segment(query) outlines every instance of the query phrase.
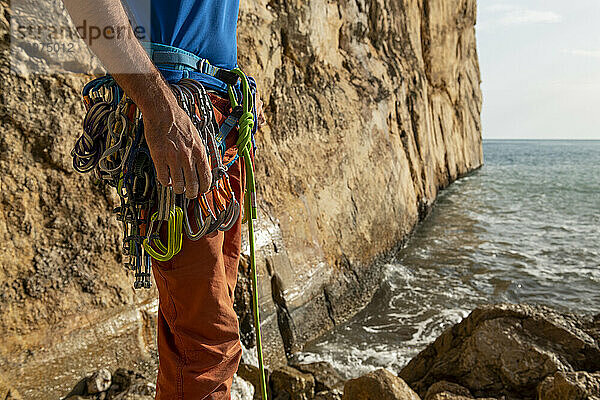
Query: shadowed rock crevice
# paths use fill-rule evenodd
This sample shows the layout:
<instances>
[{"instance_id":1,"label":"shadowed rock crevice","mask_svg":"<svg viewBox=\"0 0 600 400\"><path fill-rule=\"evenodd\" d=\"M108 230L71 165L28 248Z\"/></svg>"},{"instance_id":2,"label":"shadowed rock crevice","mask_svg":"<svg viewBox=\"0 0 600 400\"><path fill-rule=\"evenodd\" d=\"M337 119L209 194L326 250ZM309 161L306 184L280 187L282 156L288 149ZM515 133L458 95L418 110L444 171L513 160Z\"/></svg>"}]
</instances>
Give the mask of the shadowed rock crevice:
<instances>
[{"instance_id":1,"label":"shadowed rock crevice","mask_svg":"<svg viewBox=\"0 0 600 400\"><path fill-rule=\"evenodd\" d=\"M295 351L299 350L299 349L296 343L295 332L296 331L295 326L284 296L283 281L275 272L271 278L271 292L274 304L276 305L277 321L279 330L283 343L286 357L289 359Z\"/></svg>"},{"instance_id":2,"label":"shadowed rock crevice","mask_svg":"<svg viewBox=\"0 0 600 400\"><path fill-rule=\"evenodd\" d=\"M329 297L328 291L327 288L324 288L323 293L326 305L328 315L331 320L332 323L335 327L336 323L334 316L333 306Z\"/></svg>"}]
</instances>

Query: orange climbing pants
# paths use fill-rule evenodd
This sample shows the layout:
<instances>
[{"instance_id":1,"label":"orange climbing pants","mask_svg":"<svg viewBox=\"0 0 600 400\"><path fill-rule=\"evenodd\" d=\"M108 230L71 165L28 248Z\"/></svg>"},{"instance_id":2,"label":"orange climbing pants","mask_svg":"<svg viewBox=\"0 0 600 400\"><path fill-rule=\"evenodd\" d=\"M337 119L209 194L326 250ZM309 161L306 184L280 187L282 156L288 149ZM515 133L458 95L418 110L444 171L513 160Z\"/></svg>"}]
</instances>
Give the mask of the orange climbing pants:
<instances>
[{"instance_id":1,"label":"orange climbing pants","mask_svg":"<svg viewBox=\"0 0 600 400\"><path fill-rule=\"evenodd\" d=\"M195 241L189 240L185 234L181 251L168 262L153 261L153 272L159 294L158 327L158 343L159 365L156 400L174 400L229 399L233 375L237 370L242 351L239 336L238 320L233 307L238 265L241 247L241 216L229 231L223 232L218 230ZM239 159L230 166L228 171L231 186L238 202L242 204L243 163ZM220 125L230 107L228 100L210 94L217 119ZM237 130L232 130L227 139L227 150L225 154L225 164L236 155ZM192 218L191 208L188 212Z\"/></svg>"}]
</instances>

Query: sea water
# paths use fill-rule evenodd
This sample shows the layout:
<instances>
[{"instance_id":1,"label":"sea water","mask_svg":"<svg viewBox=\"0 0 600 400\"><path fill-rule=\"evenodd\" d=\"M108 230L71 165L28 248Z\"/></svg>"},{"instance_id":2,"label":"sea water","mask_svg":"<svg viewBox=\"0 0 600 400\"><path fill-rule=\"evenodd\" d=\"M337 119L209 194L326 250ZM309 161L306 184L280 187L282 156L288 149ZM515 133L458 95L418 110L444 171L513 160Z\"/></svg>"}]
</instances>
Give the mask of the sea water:
<instances>
[{"instance_id":1,"label":"sea water","mask_svg":"<svg viewBox=\"0 0 600 400\"><path fill-rule=\"evenodd\" d=\"M542 304L564 311L592 314L600 312L600 141L490 141L483 143L485 164L479 171L454 183L440 194L432 211L405 246L385 266L382 284L370 303L352 319L306 347L299 357L304 362L323 360L331 362L346 378L356 377L381 366L397 372L415 355L451 325L457 323L478 305L499 302Z\"/></svg>"}]
</instances>

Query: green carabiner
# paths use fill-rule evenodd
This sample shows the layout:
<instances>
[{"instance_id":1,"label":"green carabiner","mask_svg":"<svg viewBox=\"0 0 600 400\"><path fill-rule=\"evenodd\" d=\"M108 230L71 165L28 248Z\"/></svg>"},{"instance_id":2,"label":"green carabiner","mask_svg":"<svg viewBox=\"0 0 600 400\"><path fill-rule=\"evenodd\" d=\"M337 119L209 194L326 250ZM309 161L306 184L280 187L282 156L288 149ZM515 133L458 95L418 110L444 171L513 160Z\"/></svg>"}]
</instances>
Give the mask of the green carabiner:
<instances>
[{"instance_id":1,"label":"green carabiner","mask_svg":"<svg viewBox=\"0 0 600 400\"><path fill-rule=\"evenodd\" d=\"M154 213L151 218L151 227L146 238L144 240L142 244L147 253L153 258L162 262L168 261L181 251L182 243L182 237L183 211L181 207L175 206L173 210L170 210L169 215L167 231L167 244L166 246L157 238L152 239L152 227L156 221L159 212ZM152 244L156 245L158 252L153 248Z\"/></svg>"}]
</instances>

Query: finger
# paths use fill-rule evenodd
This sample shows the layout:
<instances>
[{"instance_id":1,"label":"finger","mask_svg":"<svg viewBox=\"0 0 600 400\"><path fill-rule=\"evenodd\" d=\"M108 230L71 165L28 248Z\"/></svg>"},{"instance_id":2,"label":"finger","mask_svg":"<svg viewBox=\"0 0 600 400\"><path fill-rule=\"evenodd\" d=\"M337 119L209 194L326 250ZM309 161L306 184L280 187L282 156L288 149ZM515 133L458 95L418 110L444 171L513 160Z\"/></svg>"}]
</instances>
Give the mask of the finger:
<instances>
[{"instance_id":1,"label":"finger","mask_svg":"<svg viewBox=\"0 0 600 400\"><path fill-rule=\"evenodd\" d=\"M163 161L165 160L157 160L159 161L154 163L154 164L156 172L156 178L163 186L167 186L169 182L169 170L167 164Z\"/></svg>"},{"instance_id":2,"label":"finger","mask_svg":"<svg viewBox=\"0 0 600 400\"><path fill-rule=\"evenodd\" d=\"M212 183L212 173L209 168L207 168L206 164L202 163L197 163L195 167L198 178L198 189L200 193L205 193L209 191Z\"/></svg>"},{"instance_id":3,"label":"finger","mask_svg":"<svg viewBox=\"0 0 600 400\"><path fill-rule=\"evenodd\" d=\"M188 159L183 170L185 181L185 194L187 198L192 199L196 198L198 195L198 178L195 166L192 162L193 161Z\"/></svg>"},{"instance_id":4,"label":"finger","mask_svg":"<svg viewBox=\"0 0 600 400\"><path fill-rule=\"evenodd\" d=\"M174 168L169 168L171 174L171 178L173 191L177 194L182 194L184 191L185 186L184 175L181 167L177 166L172 167Z\"/></svg>"},{"instance_id":5,"label":"finger","mask_svg":"<svg viewBox=\"0 0 600 400\"><path fill-rule=\"evenodd\" d=\"M198 178L198 188L201 193L207 192L210 188L212 181L212 175L206 154L200 146L199 146L194 149L194 158L195 164L196 174Z\"/></svg>"}]
</instances>

